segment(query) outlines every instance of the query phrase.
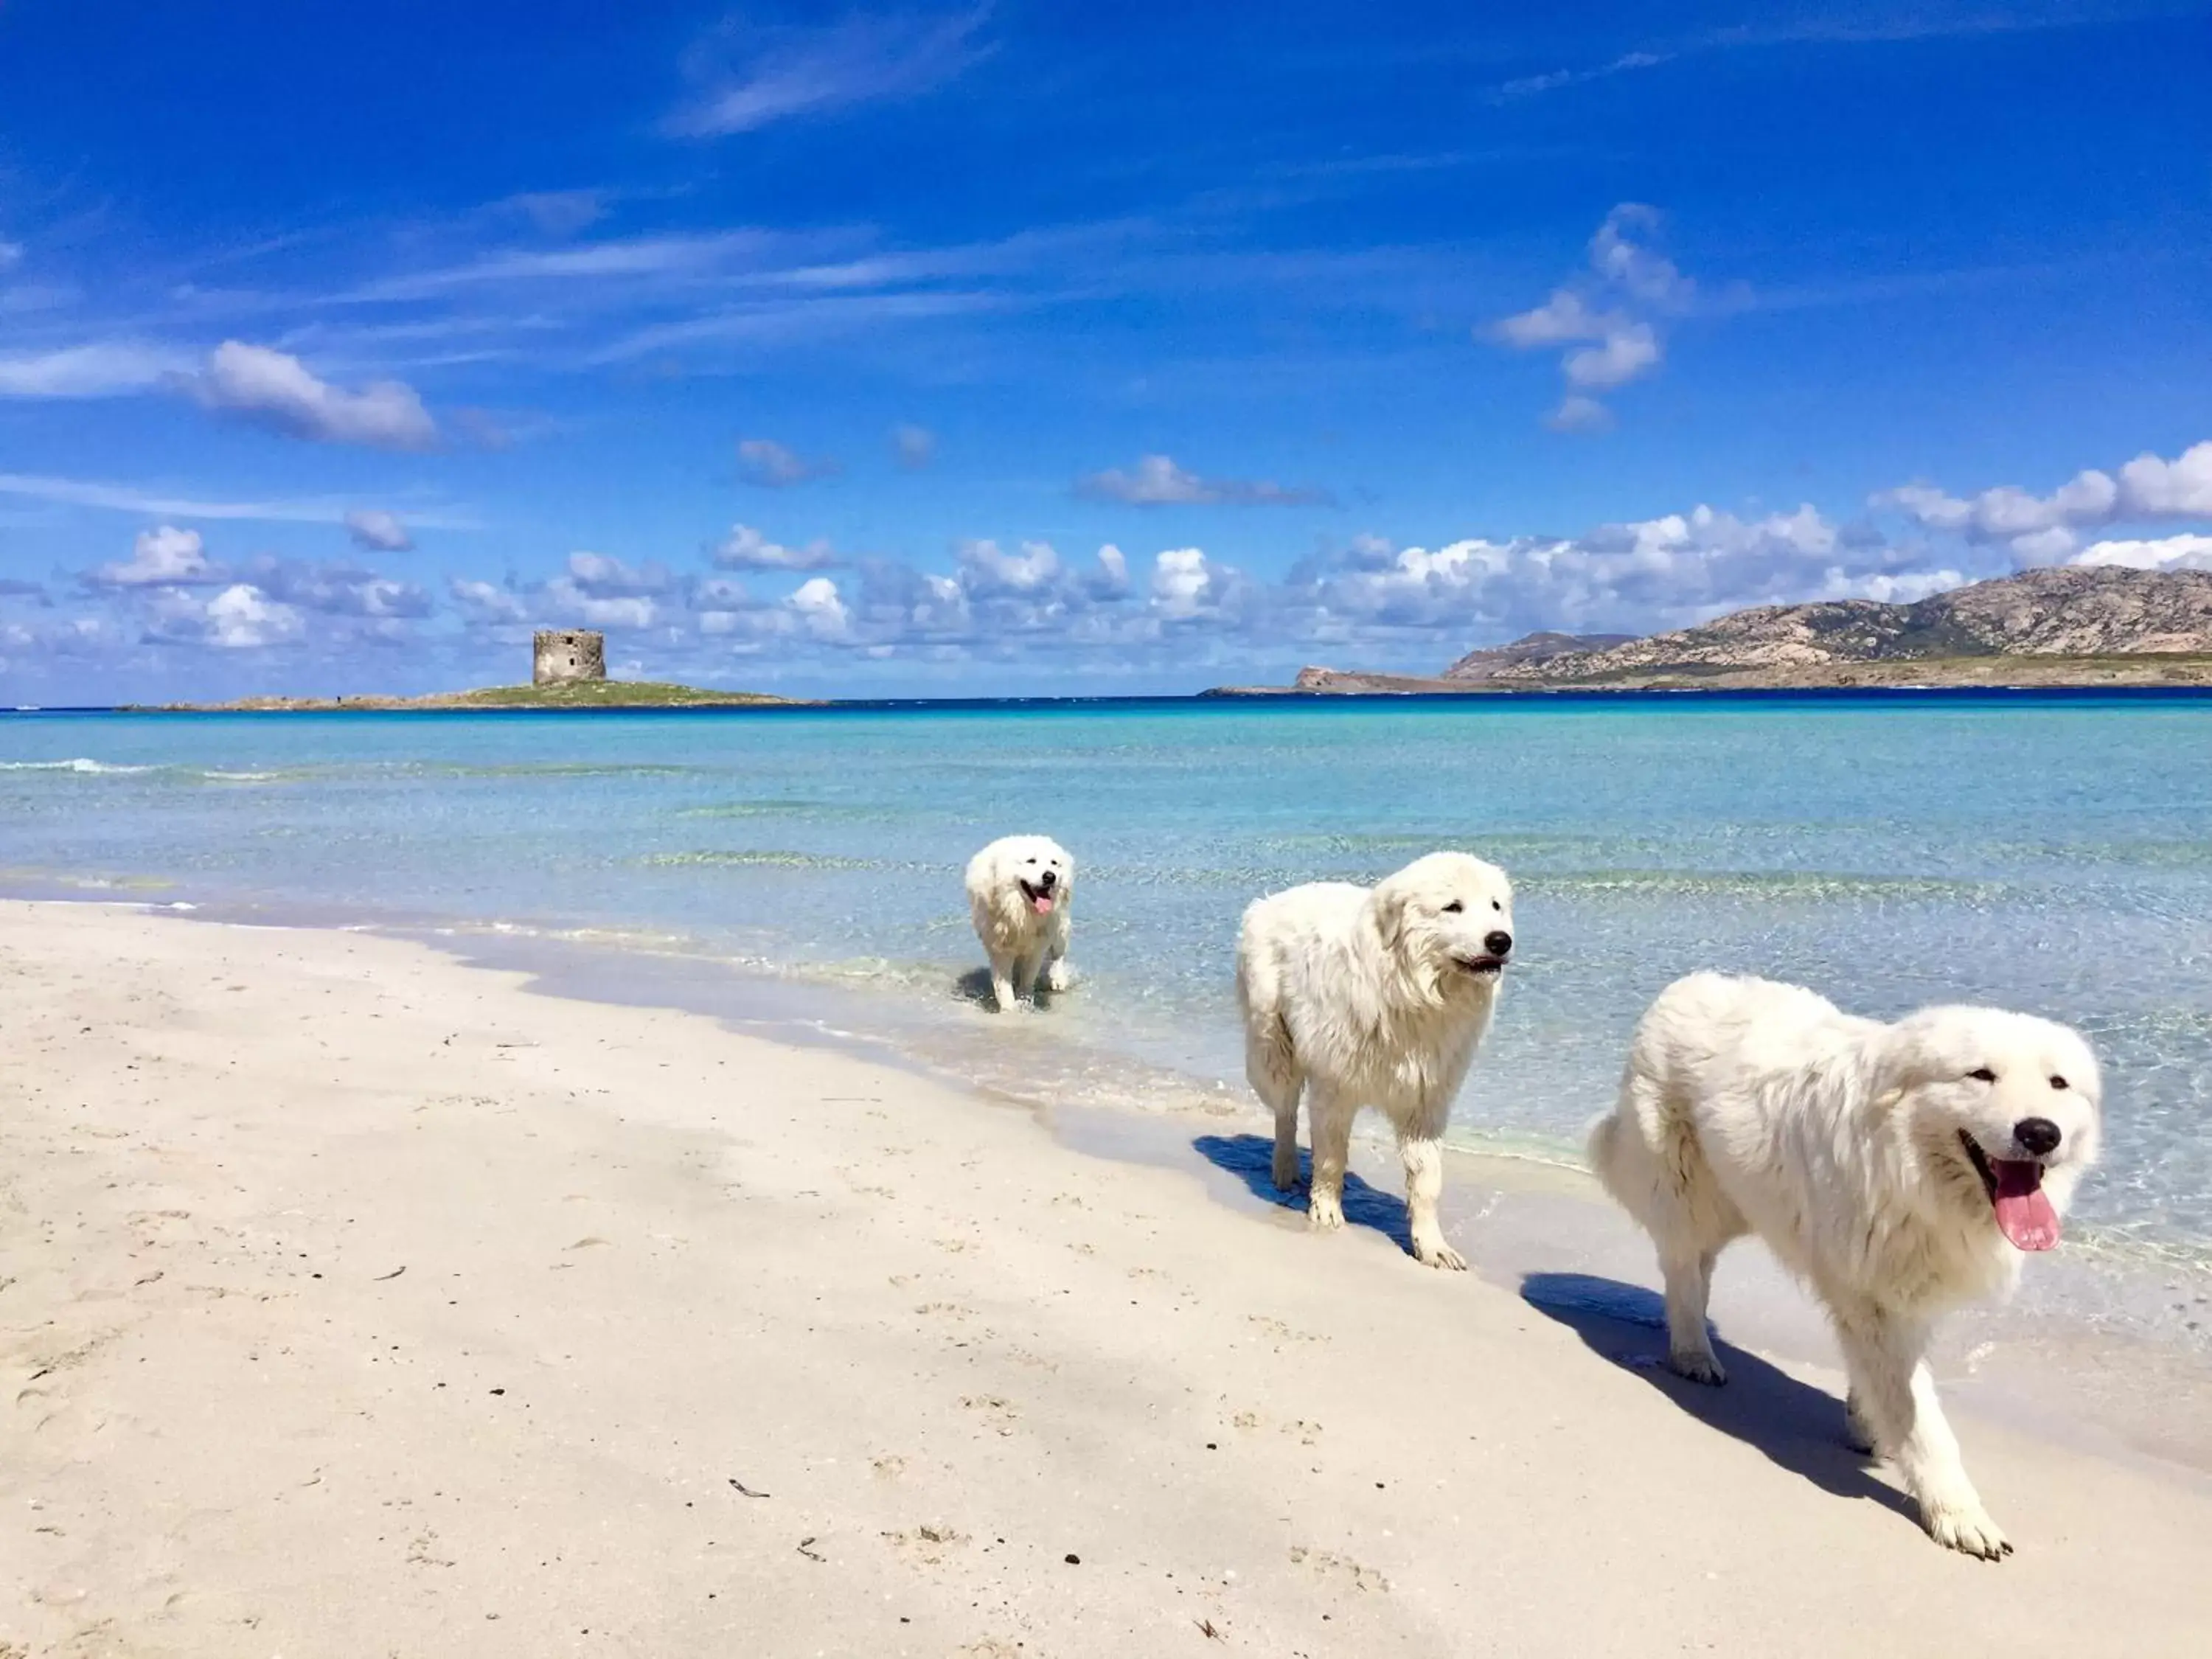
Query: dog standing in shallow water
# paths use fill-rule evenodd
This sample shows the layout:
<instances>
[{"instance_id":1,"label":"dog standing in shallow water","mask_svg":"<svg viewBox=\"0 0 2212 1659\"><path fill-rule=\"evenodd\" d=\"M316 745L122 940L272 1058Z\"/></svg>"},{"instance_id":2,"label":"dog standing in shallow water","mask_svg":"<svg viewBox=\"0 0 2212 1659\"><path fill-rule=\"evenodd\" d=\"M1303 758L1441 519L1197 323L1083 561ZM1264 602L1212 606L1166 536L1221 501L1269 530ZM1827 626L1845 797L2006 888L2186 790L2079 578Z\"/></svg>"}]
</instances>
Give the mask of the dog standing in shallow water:
<instances>
[{"instance_id":1,"label":"dog standing in shallow water","mask_svg":"<svg viewBox=\"0 0 2212 1659\"><path fill-rule=\"evenodd\" d=\"M1309 1224L1321 1231L1342 1226L1341 1195L1352 1121L1362 1105L1375 1105L1392 1121L1405 1167L1411 1241L1417 1259L1437 1268L1464 1269L1467 1262L1444 1239L1437 1211L1442 1186L1442 1136L1449 1109L1488 1026L1512 943L1511 887L1503 871L1466 854L1441 852L1419 859L1370 890L1337 882L1304 885L1256 901L1243 915L1237 952L1237 990L1245 1024L1248 1079L1275 1116L1273 1181L1283 1191L1297 1185L1297 1113L1304 1093L1313 1153Z\"/></svg>"},{"instance_id":2,"label":"dog standing in shallow water","mask_svg":"<svg viewBox=\"0 0 2212 1659\"><path fill-rule=\"evenodd\" d=\"M1041 975L1045 989L1056 992L1066 989L1074 860L1057 842L1045 836L1018 836L998 839L976 853L967 867L965 883L974 927L988 959L996 1006L1001 1012L1012 1009L1018 998L1032 998Z\"/></svg>"},{"instance_id":3,"label":"dog standing in shallow water","mask_svg":"<svg viewBox=\"0 0 2212 1659\"><path fill-rule=\"evenodd\" d=\"M1966 1476L1924 1358L1936 1317L1953 1305L2012 1288L2024 1253L2055 1246L2063 1214L2099 1150L2100 1080L2094 1054L2075 1031L2034 1017L1978 1007L1930 1007L1892 1025L1847 1016L1810 991L1765 981L1699 973L1668 987L1638 1024L1616 1109L1594 1125L1589 1157L1604 1186L1654 1237L1664 1279L1671 1367L1695 1382L1726 1380L1706 1331L1706 1303L1716 1254L1733 1238L1755 1232L1826 1304L1847 1364L1850 1424L1859 1445L1892 1460L1936 1541L1992 1559L2011 1551Z\"/></svg>"}]
</instances>

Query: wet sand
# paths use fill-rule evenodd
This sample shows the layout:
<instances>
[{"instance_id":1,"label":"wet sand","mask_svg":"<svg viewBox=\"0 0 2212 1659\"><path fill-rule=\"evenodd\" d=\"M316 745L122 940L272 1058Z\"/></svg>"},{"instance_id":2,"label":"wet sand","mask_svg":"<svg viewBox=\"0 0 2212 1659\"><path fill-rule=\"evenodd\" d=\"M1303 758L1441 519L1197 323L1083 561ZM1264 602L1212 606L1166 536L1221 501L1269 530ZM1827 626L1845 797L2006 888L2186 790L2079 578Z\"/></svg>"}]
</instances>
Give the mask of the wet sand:
<instances>
[{"instance_id":1,"label":"wet sand","mask_svg":"<svg viewBox=\"0 0 2212 1659\"><path fill-rule=\"evenodd\" d=\"M0 1133L1 1650L79 1656L698 1654L1648 1654L1656 1652L2187 1654L2212 1626L2212 1497L2180 1446L2097 1449L1971 1409L1973 1377L1954 1394L1970 1468L2021 1553L1995 1567L1948 1554L1924 1539L1884 1478L1843 1449L1832 1378L1814 1364L1738 1352L1729 1389L1700 1392L1656 1372L1627 1268L1563 1258L1504 1284L1421 1270L1393 1242L1388 1179L1346 1234L1317 1239L1247 1183L1244 1121L1167 1130L1152 1157L1079 1115L1012 1109L867 1054L770 1042L693 1013L532 994L526 981L388 937L210 925L124 907L0 904L0 1020L11 1063ZM1470 1184L1458 1227L1520 1226L1543 1193L1489 1207Z\"/></svg>"}]
</instances>

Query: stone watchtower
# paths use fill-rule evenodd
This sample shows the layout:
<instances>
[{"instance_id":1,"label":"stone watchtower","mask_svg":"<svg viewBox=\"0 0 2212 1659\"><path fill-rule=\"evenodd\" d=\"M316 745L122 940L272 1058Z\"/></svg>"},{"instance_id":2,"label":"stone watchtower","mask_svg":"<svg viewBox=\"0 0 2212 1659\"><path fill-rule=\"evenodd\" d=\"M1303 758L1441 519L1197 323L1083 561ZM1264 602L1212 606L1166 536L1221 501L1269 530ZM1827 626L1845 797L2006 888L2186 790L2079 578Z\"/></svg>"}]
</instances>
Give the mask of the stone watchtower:
<instances>
[{"instance_id":1,"label":"stone watchtower","mask_svg":"<svg viewBox=\"0 0 2212 1659\"><path fill-rule=\"evenodd\" d=\"M605 679L604 634L593 630L540 629L534 635L532 684L539 685L580 681L599 681Z\"/></svg>"}]
</instances>

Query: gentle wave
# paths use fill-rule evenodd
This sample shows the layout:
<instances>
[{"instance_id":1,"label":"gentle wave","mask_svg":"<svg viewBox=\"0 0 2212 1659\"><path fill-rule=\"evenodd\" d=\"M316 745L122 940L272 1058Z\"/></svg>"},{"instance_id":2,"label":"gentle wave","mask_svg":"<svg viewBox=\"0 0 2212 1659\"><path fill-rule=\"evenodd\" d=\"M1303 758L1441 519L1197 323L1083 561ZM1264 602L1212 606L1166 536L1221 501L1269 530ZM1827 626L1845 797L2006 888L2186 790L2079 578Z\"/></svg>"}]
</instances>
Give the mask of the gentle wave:
<instances>
[{"instance_id":1,"label":"gentle wave","mask_svg":"<svg viewBox=\"0 0 2212 1659\"><path fill-rule=\"evenodd\" d=\"M649 866L757 867L839 871L878 870L891 867L886 861L787 850L720 851L698 850L647 854L638 861Z\"/></svg>"},{"instance_id":2,"label":"gentle wave","mask_svg":"<svg viewBox=\"0 0 2212 1659\"><path fill-rule=\"evenodd\" d=\"M1516 878L1519 891L1582 895L1602 893L1662 897L1747 897L1769 901L1895 898L1994 902L2016 891L2009 884L1918 876L1881 876L1815 872L1717 872L1616 869L1559 872L1532 872Z\"/></svg>"},{"instance_id":3,"label":"gentle wave","mask_svg":"<svg viewBox=\"0 0 2212 1659\"><path fill-rule=\"evenodd\" d=\"M684 818L742 819L762 817L789 817L886 820L897 816L878 806L795 799L764 799L702 805L682 809L675 815Z\"/></svg>"},{"instance_id":4,"label":"gentle wave","mask_svg":"<svg viewBox=\"0 0 2212 1659\"><path fill-rule=\"evenodd\" d=\"M161 769L153 765L136 765L106 763L88 757L76 757L66 760L27 762L24 761L0 762L0 771L44 771L65 772L83 775L121 775L137 774Z\"/></svg>"}]
</instances>

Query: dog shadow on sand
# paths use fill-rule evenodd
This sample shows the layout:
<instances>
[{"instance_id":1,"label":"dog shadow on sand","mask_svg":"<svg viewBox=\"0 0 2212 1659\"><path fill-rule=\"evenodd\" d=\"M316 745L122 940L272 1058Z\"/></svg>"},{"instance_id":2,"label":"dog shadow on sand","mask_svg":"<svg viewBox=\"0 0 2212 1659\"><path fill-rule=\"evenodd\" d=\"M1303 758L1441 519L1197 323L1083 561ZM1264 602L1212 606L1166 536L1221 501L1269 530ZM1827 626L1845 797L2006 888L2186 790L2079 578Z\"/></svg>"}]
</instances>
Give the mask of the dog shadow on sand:
<instances>
[{"instance_id":1,"label":"dog shadow on sand","mask_svg":"<svg viewBox=\"0 0 2212 1659\"><path fill-rule=\"evenodd\" d=\"M1302 1148L1299 1156L1299 1187L1287 1194L1276 1188L1272 1176L1273 1140L1267 1137L1249 1133L1235 1135L1200 1135L1191 1144L1195 1151L1214 1166L1238 1178L1255 1196L1276 1207L1301 1212L1308 1206L1307 1184L1310 1178L1310 1153ZM1412 1249L1406 1205L1401 1198L1376 1188L1350 1170L1343 1180L1342 1208L1347 1225L1368 1228L1384 1235L1406 1251Z\"/></svg>"},{"instance_id":2,"label":"dog shadow on sand","mask_svg":"<svg viewBox=\"0 0 2212 1659\"><path fill-rule=\"evenodd\" d=\"M1657 1292L1609 1279L1577 1273L1532 1273L1523 1277L1521 1293L1529 1307L1573 1330L1596 1355L1638 1376L1688 1414L1710 1427L1752 1446L1777 1465L1839 1497L1870 1500L1918 1523L1910 1500L1869 1473L1868 1458L1846 1443L1844 1402L1746 1351L1717 1339L1714 1346L1729 1379L1720 1388L1691 1382L1667 1369L1664 1306Z\"/></svg>"}]
</instances>

